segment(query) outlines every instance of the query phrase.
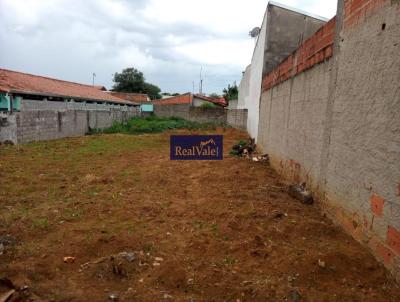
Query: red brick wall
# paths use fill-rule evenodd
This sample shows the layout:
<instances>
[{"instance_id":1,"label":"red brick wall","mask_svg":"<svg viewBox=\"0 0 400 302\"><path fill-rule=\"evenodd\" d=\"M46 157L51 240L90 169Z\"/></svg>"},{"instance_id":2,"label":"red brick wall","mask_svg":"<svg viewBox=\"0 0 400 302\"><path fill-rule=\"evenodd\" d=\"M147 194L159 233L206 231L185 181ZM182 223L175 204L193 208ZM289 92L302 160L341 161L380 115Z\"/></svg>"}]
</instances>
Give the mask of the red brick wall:
<instances>
[{"instance_id":1,"label":"red brick wall","mask_svg":"<svg viewBox=\"0 0 400 302\"><path fill-rule=\"evenodd\" d=\"M344 30L347 30L361 23L370 15L375 11L391 0L345 0L344 13Z\"/></svg>"},{"instance_id":2,"label":"red brick wall","mask_svg":"<svg viewBox=\"0 0 400 302\"><path fill-rule=\"evenodd\" d=\"M262 85L263 91L267 90L292 77L331 57L333 54L333 46L336 22L336 18L334 18L322 27L311 37L307 40L292 54L288 57L269 74L264 77Z\"/></svg>"},{"instance_id":3,"label":"red brick wall","mask_svg":"<svg viewBox=\"0 0 400 302\"><path fill-rule=\"evenodd\" d=\"M336 17L334 17L311 37L307 40L292 54L288 57L270 73L263 78L262 89L265 91L289 79L323 61L333 56L333 47L336 21ZM361 23L373 13L391 0L345 0L344 13L344 30L347 30Z\"/></svg>"}]
</instances>

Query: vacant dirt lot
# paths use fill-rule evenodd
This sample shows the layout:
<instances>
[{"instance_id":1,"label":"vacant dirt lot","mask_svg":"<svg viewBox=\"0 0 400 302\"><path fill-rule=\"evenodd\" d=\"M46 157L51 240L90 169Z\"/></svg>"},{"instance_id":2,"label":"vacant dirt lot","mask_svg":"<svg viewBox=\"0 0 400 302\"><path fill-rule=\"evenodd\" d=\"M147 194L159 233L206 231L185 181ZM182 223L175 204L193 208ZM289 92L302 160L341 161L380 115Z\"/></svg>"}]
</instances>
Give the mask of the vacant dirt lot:
<instances>
[{"instance_id":1,"label":"vacant dirt lot","mask_svg":"<svg viewBox=\"0 0 400 302\"><path fill-rule=\"evenodd\" d=\"M117 295L119 301L394 301L400 301L400 292L381 265L362 247L320 214L316 206L303 205L278 189L284 185L270 168L262 164L228 156L229 148L240 139L246 137L244 133L230 129L216 131L225 135L225 160L218 162L170 162L169 157L169 134L133 136L125 135L103 135L36 143L22 146L1 146L0 153L0 247L0 278L8 278L18 287L26 285L30 288L12 297L39 301L110 301L110 295ZM0 295L8 289L4 279L0 286ZM76 260L70 263L63 262L68 255Z\"/></svg>"}]
</instances>

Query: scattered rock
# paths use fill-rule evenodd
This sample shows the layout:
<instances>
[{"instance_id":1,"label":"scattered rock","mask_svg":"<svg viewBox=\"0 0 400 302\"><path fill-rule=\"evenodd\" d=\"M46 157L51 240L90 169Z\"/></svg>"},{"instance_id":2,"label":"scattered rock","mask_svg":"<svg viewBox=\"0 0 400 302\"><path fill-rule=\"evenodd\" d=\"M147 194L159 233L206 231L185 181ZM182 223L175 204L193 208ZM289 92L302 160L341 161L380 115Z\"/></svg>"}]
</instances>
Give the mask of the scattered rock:
<instances>
[{"instance_id":1,"label":"scattered rock","mask_svg":"<svg viewBox=\"0 0 400 302\"><path fill-rule=\"evenodd\" d=\"M297 185L290 185L288 190L288 194L292 197L301 201L302 203L307 204L313 204L314 201L312 196L310 192L305 189L306 185L304 182L303 184Z\"/></svg>"},{"instance_id":2,"label":"scattered rock","mask_svg":"<svg viewBox=\"0 0 400 302\"><path fill-rule=\"evenodd\" d=\"M16 239L10 235L8 234L6 235L0 236L0 244L3 244L5 246L14 244L16 241Z\"/></svg>"},{"instance_id":3,"label":"scattered rock","mask_svg":"<svg viewBox=\"0 0 400 302\"><path fill-rule=\"evenodd\" d=\"M165 260L164 259L160 257L155 257L155 261L157 262L161 262Z\"/></svg>"},{"instance_id":4,"label":"scattered rock","mask_svg":"<svg viewBox=\"0 0 400 302\"><path fill-rule=\"evenodd\" d=\"M64 263L74 263L76 259L76 258L71 256L67 256L63 258Z\"/></svg>"},{"instance_id":5,"label":"scattered rock","mask_svg":"<svg viewBox=\"0 0 400 302\"><path fill-rule=\"evenodd\" d=\"M281 219L283 217L287 217L288 215L287 213L277 212L273 215L273 219Z\"/></svg>"},{"instance_id":6,"label":"scattered rock","mask_svg":"<svg viewBox=\"0 0 400 302\"><path fill-rule=\"evenodd\" d=\"M302 298L300 294L297 290L291 290L289 294L289 297L292 302L296 302L301 301Z\"/></svg>"},{"instance_id":7,"label":"scattered rock","mask_svg":"<svg viewBox=\"0 0 400 302\"><path fill-rule=\"evenodd\" d=\"M118 301L119 299L118 295L113 293L109 295L109 299L112 301Z\"/></svg>"},{"instance_id":8,"label":"scattered rock","mask_svg":"<svg viewBox=\"0 0 400 302\"><path fill-rule=\"evenodd\" d=\"M166 299L172 299L173 297L173 296L168 294L164 294L163 298Z\"/></svg>"},{"instance_id":9,"label":"scattered rock","mask_svg":"<svg viewBox=\"0 0 400 302\"><path fill-rule=\"evenodd\" d=\"M325 268L326 266L325 262L320 260L319 258L318 261L318 266L322 267L320 268Z\"/></svg>"},{"instance_id":10,"label":"scattered rock","mask_svg":"<svg viewBox=\"0 0 400 302\"><path fill-rule=\"evenodd\" d=\"M0 243L0 255L3 255L5 248L3 244L4 243Z\"/></svg>"},{"instance_id":11,"label":"scattered rock","mask_svg":"<svg viewBox=\"0 0 400 302\"><path fill-rule=\"evenodd\" d=\"M129 262L133 262L136 258L134 253L132 252L122 252L118 254L118 256L125 259Z\"/></svg>"},{"instance_id":12,"label":"scattered rock","mask_svg":"<svg viewBox=\"0 0 400 302\"><path fill-rule=\"evenodd\" d=\"M127 271L123 263L122 262L118 262L116 263L114 258L112 258L111 261L112 261L111 266L113 274L119 277L127 277L128 275Z\"/></svg>"}]
</instances>

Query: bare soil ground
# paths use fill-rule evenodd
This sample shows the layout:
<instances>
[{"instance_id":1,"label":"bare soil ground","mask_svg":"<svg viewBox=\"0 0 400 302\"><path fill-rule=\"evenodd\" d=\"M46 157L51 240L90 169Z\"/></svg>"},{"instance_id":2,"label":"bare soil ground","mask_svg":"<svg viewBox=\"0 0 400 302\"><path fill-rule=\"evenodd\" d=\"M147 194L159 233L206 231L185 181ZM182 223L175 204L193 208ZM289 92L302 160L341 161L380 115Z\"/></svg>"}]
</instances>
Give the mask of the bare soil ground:
<instances>
[{"instance_id":1,"label":"bare soil ground","mask_svg":"<svg viewBox=\"0 0 400 302\"><path fill-rule=\"evenodd\" d=\"M230 129L216 131L225 135L225 160L217 162L184 161L174 162L169 160L169 133L137 136L121 135L102 135L35 143L21 146L1 146L0 154L0 239L3 243L3 253L0 257L0 278L8 278L18 287L28 285L28 289L13 296L12 300L57 301L110 301L109 296L113 294L123 301L400 301L400 291L383 267L374 260L370 253L319 213L317 206L303 205L278 188L284 185L273 170L263 164L228 156L229 148L240 139L246 138L245 133ZM75 257L75 263L64 263L65 256ZM5 292L7 286L0 282L0 295Z\"/></svg>"}]
</instances>

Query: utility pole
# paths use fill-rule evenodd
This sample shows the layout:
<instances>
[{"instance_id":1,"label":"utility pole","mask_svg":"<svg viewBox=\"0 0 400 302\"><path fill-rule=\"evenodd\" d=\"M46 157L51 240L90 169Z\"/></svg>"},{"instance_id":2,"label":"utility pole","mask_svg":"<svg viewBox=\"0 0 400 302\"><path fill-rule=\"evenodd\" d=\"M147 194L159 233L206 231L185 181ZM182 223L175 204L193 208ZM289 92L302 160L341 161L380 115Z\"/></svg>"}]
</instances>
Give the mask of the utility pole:
<instances>
[{"instance_id":1,"label":"utility pole","mask_svg":"<svg viewBox=\"0 0 400 302\"><path fill-rule=\"evenodd\" d=\"M199 94L202 95L203 82L202 75L202 67L201 65L200 74L200 79L199 90Z\"/></svg>"},{"instance_id":2,"label":"utility pole","mask_svg":"<svg viewBox=\"0 0 400 302\"><path fill-rule=\"evenodd\" d=\"M96 75L94 72L92 75L92 86L94 86L94 83Z\"/></svg>"},{"instance_id":3,"label":"utility pole","mask_svg":"<svg viewBox=\"0 0 400 302\"><path fill-rule=\"evenodd\" d=\"M195 82L193 81L192 83L193 87L192 91L194 95L195 91Z\"/></svg>"}]
</instances>

